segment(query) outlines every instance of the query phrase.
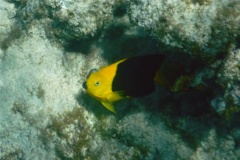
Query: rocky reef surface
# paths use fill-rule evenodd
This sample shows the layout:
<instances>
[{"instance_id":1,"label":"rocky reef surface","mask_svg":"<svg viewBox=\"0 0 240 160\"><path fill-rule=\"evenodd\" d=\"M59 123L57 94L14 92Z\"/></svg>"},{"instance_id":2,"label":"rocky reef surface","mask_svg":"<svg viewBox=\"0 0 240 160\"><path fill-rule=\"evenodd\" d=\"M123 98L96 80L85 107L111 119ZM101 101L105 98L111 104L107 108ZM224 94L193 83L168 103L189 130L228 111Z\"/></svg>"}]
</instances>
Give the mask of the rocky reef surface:
<instances>
[{"instance_id":1,"label":"rocky reef surface","mask_svg":"<svg viewBox=\"0 0 240 160\"><path fill-rule=\"evenodd\" d=\"M210 159L240 159L240 54L240 2L236 0L137 0L133 1L125 0L0 0L0 159L84 159L88 160L103 159L115 160L141 159L145 160L162 159L191 159L195 160ZM191 83L192 90L181 92L173 92L161 86L156 86L156 91L151 95L141 98L124 100L116 103L118 114L112 114L97 101L87 95L82 88L82 84L85 80L89 70L109 64L126 57L142 55L154 53L163 53L180 61L186 57L191 58L183 63L191 63L197 61L198 65L193 65L194 77ZM179 83L177 87L181 88L183 84Z\"/></svg>"}]
</instances>

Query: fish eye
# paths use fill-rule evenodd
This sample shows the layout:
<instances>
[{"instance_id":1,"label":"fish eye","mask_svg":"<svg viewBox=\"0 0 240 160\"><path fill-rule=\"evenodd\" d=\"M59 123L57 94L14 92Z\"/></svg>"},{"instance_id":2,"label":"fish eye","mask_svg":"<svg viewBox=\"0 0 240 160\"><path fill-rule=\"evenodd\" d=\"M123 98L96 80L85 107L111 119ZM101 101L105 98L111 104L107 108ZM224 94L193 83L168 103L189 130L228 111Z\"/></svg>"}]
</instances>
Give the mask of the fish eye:
<instances>
[{"instance_id":1,"label":"fish eye","mask_svg":"<svg viewBox=\"0 0 240 160\"><path fill-rule=\"evenodd\" d=\"M88 74L87 77L88 79L89 77L92 73L99 71L96 69L91 69Z\"/></svg>"},{"instance_id":2,"label":"fish eye","mask_svg":"<svg viewBox=\"0 0 240 160\"><path fill-rule=\"evenodd\" d=\"M95 81L95 86L99 86L100 82L101 81L97 81L96 83Z\"/></svg>"}]
</instances>

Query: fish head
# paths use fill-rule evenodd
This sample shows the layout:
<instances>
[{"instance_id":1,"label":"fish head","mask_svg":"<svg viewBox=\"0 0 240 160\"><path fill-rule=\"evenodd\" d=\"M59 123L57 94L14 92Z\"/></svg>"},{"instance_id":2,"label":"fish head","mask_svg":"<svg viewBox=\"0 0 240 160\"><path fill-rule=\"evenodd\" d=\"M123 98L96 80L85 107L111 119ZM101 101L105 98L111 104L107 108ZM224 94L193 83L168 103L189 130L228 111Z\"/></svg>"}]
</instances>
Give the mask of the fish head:
<instances>
[{"instance_id":1,"label":"fish head","mask_svg":"<svg viewBox=\"0 0 240 160\"><path fill-rule=\"evenodd\" d=\"M100 101L102 101L107 98L105 97L107 94L107 93L111 92L111 85L109 85L109 83L105 75L100 72L102 71L98 71L94 69L95 70L91 70L88 76L86 81L83 83L83 87L89 95L90 95Z\"/></svg>"}]
</instances>

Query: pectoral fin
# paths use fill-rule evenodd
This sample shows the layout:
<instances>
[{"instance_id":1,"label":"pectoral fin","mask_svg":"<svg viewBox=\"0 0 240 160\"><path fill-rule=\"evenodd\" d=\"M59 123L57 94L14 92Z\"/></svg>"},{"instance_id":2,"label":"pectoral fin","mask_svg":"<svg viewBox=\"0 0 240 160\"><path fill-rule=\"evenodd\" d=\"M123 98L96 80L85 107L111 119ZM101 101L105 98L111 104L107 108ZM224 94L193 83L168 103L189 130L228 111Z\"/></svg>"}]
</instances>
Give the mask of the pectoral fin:
<instances>
[{"instance_id":1,"label":"pectoral fin","mask_svg":"<svg viewBox=\"0 0 240 160\"><path fill-rule=\"evenodd\" d=\"M101 102L104 107L105 107L110 111L114 113L116 113L115 109L112 103L104 101Z\"/></svg>"}]
</instances>

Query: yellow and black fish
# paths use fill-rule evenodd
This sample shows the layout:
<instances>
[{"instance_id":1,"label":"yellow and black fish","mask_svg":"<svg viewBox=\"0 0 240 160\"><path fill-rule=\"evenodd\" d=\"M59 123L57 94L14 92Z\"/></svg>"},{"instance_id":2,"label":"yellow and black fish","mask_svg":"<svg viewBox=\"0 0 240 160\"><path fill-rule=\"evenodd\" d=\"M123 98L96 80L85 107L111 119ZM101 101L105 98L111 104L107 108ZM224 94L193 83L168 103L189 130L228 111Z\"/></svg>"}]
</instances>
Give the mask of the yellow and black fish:
<instances>
[{"instance_id":1,"label":"yellow and black fish","mask_svg":"<svg viewBox=\"0 0 240 160\"><path fill-rule=\"evenodd\" d=\"M125 59L119 61L115 63L108 66L102 68L98 71L94 71L90 73L87 79L83 84L83 88L85 88L87 93L99 101L110 111L115 112L114 105L113 107L113 102L120 100L123 98L137 97L146 96L154 91L154 78L164 59L165 55L148 55L146 56L142 56Z\"/></svg>"},{"instance_id":2,"label":"yellow and black fish","mask_svg":"<svg viewBox=\"0 0 240 160\"><path fill-rule=\"evenodd\" d=\"M153 92L155 88L154 82L173 91L185 91L189 89L191 83L194 78L194 74L190 73L191 72L185 70L193 67L187 65L191 64L184 59L173 57L165 58L165 55L148 55L124 59L102 68L98 71L93 69L89 74L87 80L83 83L83 87L87 93L99 101L109 110L113 112L116 112L114 108L113 103L124 98L136 97L140 97L145 96Z\"/></svg>"}]
</instances>

